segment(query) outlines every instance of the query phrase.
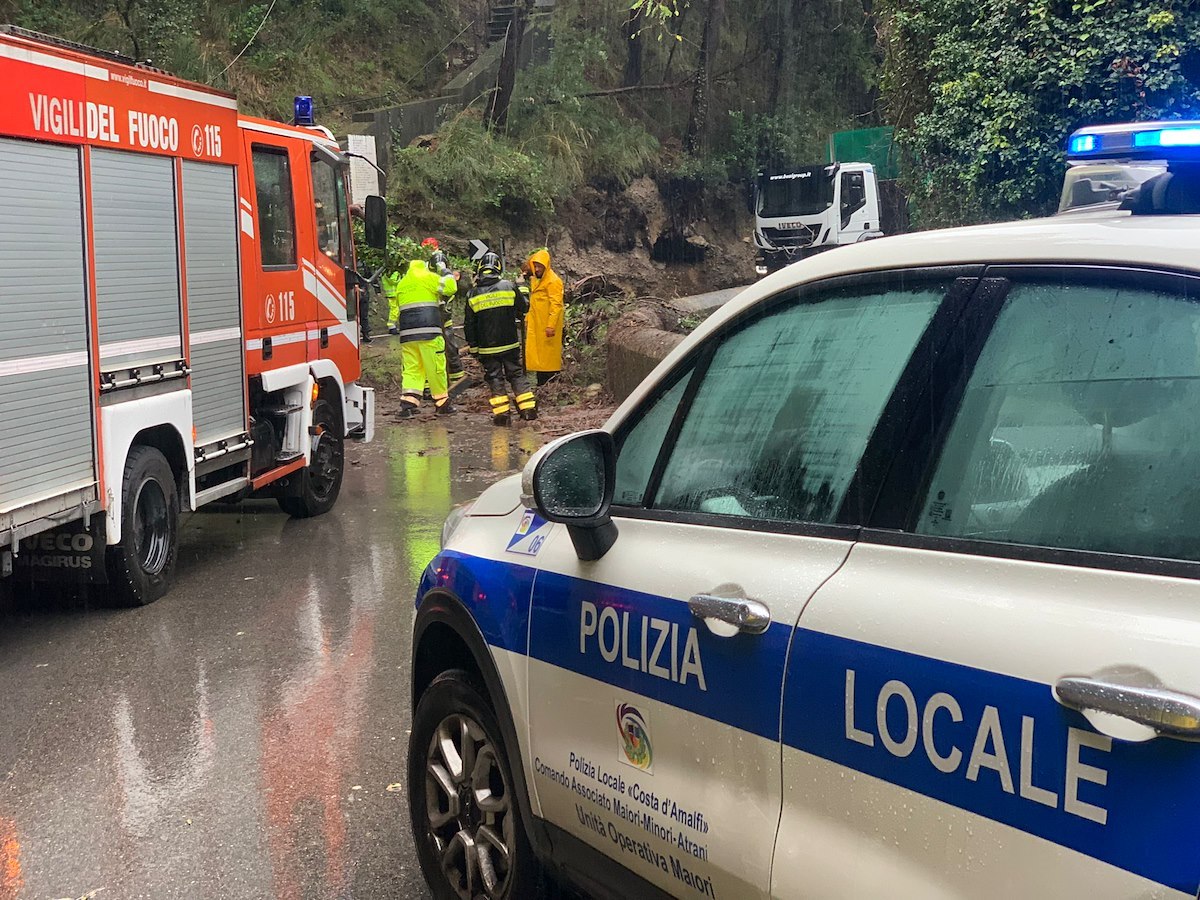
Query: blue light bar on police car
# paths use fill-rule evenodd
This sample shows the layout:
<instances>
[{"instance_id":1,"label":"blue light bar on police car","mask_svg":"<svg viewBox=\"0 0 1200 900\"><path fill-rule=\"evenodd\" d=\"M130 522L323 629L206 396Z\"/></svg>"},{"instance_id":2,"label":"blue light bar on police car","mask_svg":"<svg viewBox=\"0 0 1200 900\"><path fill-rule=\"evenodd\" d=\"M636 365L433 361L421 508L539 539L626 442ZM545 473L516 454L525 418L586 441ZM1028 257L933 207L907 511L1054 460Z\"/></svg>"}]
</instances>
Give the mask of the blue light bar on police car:
<instances>
[{"instance_id":1,"label":"blue light bar on police car","mask_svg":"<svg viewBox=\"0 0 1200 900\"><path fill-rule=\"evenodd\" d=\"M1071 137L1069 145L1069 153L1073 154L1086 153L1095 150L1097 145L1097 136L1092 134L1084 134Z\"/></svg>"},{"instance_id":2,"label":"blue light bar on police car","mask_svg":"<svg viewBox=\"0 0 1200 900\"><path fill-rule=\"evenodd\" d=\"M1171 128L1140 132L1134 135L1134 147L1191 147L1200 146L1200 127L1187 127L1185 128Z\"/></svg>"},{"instance_id":3,"label":"blue light bar on police car","mask_svg":"<svg viewBox=\"0 0 1200 900\"><path fill-rule=\"evenodd\" d=\"M1185 161L1200 161L1200 120L1179 120L1132 123L1086 127L1073 133L1067 143L1067 155L1070 162L1137 160Z\"/></svg>"},{"instance_id":4,"label":"blue light bar on police car","mask_svg":"<svg viewBox=\"0 0 1200 900\"><path fill-rule=\"evenodd\" d=\"M294 115L293 124L300 126L315 126L313 103L312 96L296 96L294 103Z\"/></svg>"}]
</instances>

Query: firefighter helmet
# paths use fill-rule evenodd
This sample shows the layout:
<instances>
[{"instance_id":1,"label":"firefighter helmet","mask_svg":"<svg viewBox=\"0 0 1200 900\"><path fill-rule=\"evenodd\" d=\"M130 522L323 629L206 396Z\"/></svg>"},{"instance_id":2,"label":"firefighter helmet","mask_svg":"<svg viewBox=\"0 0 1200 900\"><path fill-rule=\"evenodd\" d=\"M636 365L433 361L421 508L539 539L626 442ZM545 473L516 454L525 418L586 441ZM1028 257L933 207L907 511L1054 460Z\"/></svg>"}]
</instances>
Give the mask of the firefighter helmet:
<instances>
[{"instance_id":1,"label":"firefighter helmet","mask_svg":"<svg viewBox=\"0 0 1200 900\"><path fill-rule=\"evenodd\" d=\"M480 260L478 271L479 275L493 275L499 277L502 269L502 265L499 256L493 252L488 252Z\"/></svg>"}]
</instances>

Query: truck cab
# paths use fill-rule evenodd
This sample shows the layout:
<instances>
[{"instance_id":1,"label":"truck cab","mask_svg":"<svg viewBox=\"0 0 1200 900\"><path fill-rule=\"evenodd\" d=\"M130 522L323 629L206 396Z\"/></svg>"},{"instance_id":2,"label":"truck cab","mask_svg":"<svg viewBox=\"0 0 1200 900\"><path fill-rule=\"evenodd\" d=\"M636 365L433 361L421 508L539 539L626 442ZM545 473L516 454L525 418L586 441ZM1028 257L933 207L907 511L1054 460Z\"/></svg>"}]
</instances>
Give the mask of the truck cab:
<instances>
[{"instance_id":1,"label":"truck cab","mask_svg":"<svg viewBox=\"0 0 1200 900\"><path fill-rule=\"evenodd\" d=\"M834 163L820 166L792 167L776 172L759 172L754 195L755 220L756 274L762 276L816 252L883 236L878 181L873 165L866 163Z\"/></svg>"}]
</instances>

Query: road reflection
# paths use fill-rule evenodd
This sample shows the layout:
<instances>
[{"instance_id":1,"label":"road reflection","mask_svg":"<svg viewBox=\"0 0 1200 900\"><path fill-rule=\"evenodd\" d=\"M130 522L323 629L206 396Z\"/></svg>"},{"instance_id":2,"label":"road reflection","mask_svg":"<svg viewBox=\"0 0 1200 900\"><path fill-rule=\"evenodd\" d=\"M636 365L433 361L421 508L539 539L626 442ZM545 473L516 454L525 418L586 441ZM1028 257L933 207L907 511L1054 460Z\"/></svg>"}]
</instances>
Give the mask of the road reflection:
<instances>
[{"instance_id":1,"label":"road reflection","mask_svg":"<svg viewBox=\"0 0 1200 900\"><path fill-rule=\"evenodd\" d=\"M98 897L261 898L425 897L407 829L404 792L386 793L387 784L403 781L408 721L407 673L413 597L420 574L438 549L442 521L453 504L474 495L501 470L518 468L527 456L519 437L504 453L486 432L465 439L436 423L381 431L379 444L360 451L335 512L312 521L290 521L266 501L197 514L185 522L179 584L170 596L146 609L114 612L83 602L0 610L0 677L7 687L0 732L0 900L44 900L102 890Z\"/></svg>"},{"instance_id":2,"label":"road reflection","mask_svg":"<svg viewBox=\"0 0 1200 900\"><path fill-rule=\"evenodd\" d=\"M15 822L10 819L0 818L0 900L16 900L23 883L21 868L21 846L17 835Z\"/></svg>"}]
</instances>

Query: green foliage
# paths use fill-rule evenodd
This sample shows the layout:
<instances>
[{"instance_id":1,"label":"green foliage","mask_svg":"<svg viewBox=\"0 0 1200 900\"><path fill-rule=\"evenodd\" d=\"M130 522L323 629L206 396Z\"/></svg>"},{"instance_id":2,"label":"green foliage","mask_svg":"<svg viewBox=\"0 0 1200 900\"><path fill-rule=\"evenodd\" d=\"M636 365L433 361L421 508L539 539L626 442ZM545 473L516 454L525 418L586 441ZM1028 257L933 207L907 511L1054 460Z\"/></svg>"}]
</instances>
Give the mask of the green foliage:
<instances>
[{"instance_id":1,"label":"green foliage","mask_svg":"<svg viewBox=\"0 0 1200 900\"><path fill-rule=\"evenodd\" d=\"M400 342L393 340L376 341L372 344L363 346L361 357L363 381L376 388L393 389L397 391L402 387L403 363Z\"/></svg>"},{"instance_id":2,"label":"green foliage","mask_svg":"<svg viewBox=\"0 0 1200 900\"><path fill-rule=\"evenodd\" d=\"M908 185L919 225L937 225L1018 217L1052 211L1061 187L1066 136L1079 125L1187 115L1200 103L1200 10L1195 5L1146 0L936 0L882 0L881 8L885 63L883 85L905 157Z\"/></svg>"},{"instance_id":3,"label":"green foliage","mask_svg":"<svg viewBox=\"0 0 1200 900\"><path fill-rule=\"evenodd\" d=\"M686 0L633 0L629 5L630 11L639 14L652 23L662 27L669 26L680 14L682 9L686 4Z\"/></svg>"},{"instance_id":4,"label":"green foliage","mask_svg":"<svg viewBox=\"0 0 1200 900\"><path fill-rule=\"evenodd\" d=\"M389 178L394 209L402 221L437 224L446 227L469 226L476 229L481 223L501 221L511 224L537 224L554 211L554 197L561 196L562 186L553 181L540 158L527 154L509 138L489 132L477 115L470 112L455 117L437 132L432 148L406 147L395 152Z\"/></svg>"},{"instance_id":5,"label":"green foliage","mask_svg":"<svg viewBox=\"0 0 1200 900\"><path fill-rule=\"evenodd\" d=\"M556 205L587 183L597 181L625 184L654 168L659 144L639 123L629 121L612 101L586 96L594 90L585 73L588 68L606 66L606 51L597 39L565 35L558 43L549 63L525 71L518 81L507 133L490 132L472 110L443 125L429 148L403 148L396 152L389 178L398 214L402 221L473 232L490 225L545 227L551 220Z\"/></svg>"},{"instance_id":6,"label":"green foliage","mask_svg":"<svg viewBox=\"0 0 1200 900\"><path fill-rule=\"evenodd\" d=\"M732 179L743 180L753 178L759 170L789 163L803 165L823 162L827 156L826 141L829 132L834 129L829 122L819 121L813 110L804 108L790 108L776 115L749 115L739 110L731 112L731 139L726 161Z\"/></svg>"},{"instance_id":7,"label":"green foliage","mask_svg":"<svg viewBox=\"0 0 1200 900\"><path fill-rule=\"evenodd\" d=\"M557 37L555 51L549 63L529 69L518 81L509 134L525 152L542 160L552 185L566 193L591 180L610 180L624 185L650 170L657 156L660 144L639 122L630 120L612 100L590 96L597 89L588 79L587 70L606 71L612 64L603 42L596 36L569 31Z\"/></svg>"},{"instance_id":8,"label":"green foliage","mask_svg":"<svg viewBox=\"0 0 1200 900\"><path fill-rule=\"evenodd\" d=\"M429 85L424 79L437 77L436 66L423 73L421 65L460 30L462 22L427 0L275 0L223 0L0 0L0 20L144 59L179 76L234 91L244 112L279 118L289 118L294 94L313 94L322 119L333 122L342 100L387 93L404 97Z\"/></svg>"},{"instance_id":9,"label":"green foliage","mask_svg":"<svg viewBox=\"0 0 1200 900\"><path fill-rule=\"evenodd\" d=\"M609 327L633 307L634 301L627 297L598 298L586 304L568 303L565 308L564 335L564 364L562 377L565 384L583 389L592 384L605 382L607 357L606 343Z\"/></svg>"}]
</instances>

